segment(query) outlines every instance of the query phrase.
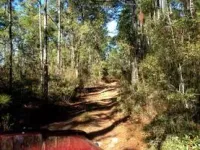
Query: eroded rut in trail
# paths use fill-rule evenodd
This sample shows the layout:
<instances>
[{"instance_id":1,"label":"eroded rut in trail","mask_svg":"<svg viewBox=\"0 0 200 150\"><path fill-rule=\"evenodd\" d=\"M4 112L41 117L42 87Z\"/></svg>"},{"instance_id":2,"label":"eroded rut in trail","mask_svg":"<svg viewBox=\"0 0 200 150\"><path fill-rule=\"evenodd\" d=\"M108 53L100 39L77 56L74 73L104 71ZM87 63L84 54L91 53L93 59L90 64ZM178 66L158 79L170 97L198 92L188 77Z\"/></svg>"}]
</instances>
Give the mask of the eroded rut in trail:
<instances>
[{"instance_id":1,"label":"eroded rut in trail","mask_svg":"<svg viewBox=\"0 0 200 150\"><path fill-rule=\"evenodd\" d=\"M74 113L81 111L80 115L76 115L71 119L65 121L53 123L48 126L49 129L54 130L65 130L69 129L82 130L89 134L93 141L97 143L104 150L142 150L146 148L146 144L144 142L144 134L142 130L142 126L138 124L139 125L134 125L127 116L118 110L118 105L117 98L119 91L118 86L117 88L117 83L113 83L105 85L97 90L92 91L81 97L79 102L71 104L74 106Z\"/></svg>"}]
</instances>

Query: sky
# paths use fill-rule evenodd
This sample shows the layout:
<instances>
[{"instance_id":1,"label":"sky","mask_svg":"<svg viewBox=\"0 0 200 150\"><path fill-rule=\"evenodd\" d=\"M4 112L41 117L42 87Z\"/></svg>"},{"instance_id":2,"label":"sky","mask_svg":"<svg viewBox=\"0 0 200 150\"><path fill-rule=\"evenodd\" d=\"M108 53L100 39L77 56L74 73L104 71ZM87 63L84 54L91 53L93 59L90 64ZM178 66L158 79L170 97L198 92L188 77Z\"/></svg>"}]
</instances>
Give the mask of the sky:
<instances>
[{"instance_id":1,"label":"sky","mask_svg":"<svg viewBox=\"0 0 200 150\"><path fill-rule=\"evenodd\" d=\"M111 20L113 21L108 22L106 26L108 31L108 35L112 37L116 36L118 34L117 27L117 21L115 20Z\"/></svg>"},{"instance_id":2,"label":"sky","mask_svg":"<svg viewBox=\"0 0 200 150\"><path fill-rule=\"evenodd\" d=\"M117 35L118 34L117 27L117 20L115 19L113 20L111 20L111 21L107 23L106 27L108 31L108 36L113 37ZM20 0L15 0L15 5L18 7L16 8L20 10L20 5L18 5L19 1ZM41 0L42 2L44 1L42 0Z\"/></svg>"}]
</instances>

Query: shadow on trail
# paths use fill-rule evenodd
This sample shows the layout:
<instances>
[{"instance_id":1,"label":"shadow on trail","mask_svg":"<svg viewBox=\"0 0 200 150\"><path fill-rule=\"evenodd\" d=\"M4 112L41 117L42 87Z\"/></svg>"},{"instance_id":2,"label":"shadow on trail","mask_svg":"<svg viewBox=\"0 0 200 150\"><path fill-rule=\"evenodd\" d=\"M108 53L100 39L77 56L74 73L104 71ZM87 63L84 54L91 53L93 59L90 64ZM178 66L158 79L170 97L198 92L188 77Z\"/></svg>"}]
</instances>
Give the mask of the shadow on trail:
<instances>
[{"instance_id":1,"label":"shadow on trail","mask_svg":"<svg viewBox=\"0 0 200 150\"><path fill-rule=\"evenodd\" d=\"M124 117L116 121L109 126L103 129L96 131L88 133L88 136L92 139L98 136L99 136L103 135L111 131L118 125L123 122L127 121L129 117L130 116L125 116L127 117Z\"/></svg>"},{"instance_id":2,"label":"shadow on trail","mask_svg":"<svg viewBox=\"0 0 200 150\"><path fill-rule=\"evenodd\" d=\"M17 122L15 127L14 130L21 130L23 127L30 128L30 130L35 129L40 129L40 128L53 123L62 123L62 126L66 126L69 125L73 127L75 127L82 124L87 124L94 121L94 117L92 121L91 118L84 121L77 121L65 123L68 120L73 120L73 118L78 117L87 112L93 112L98 111L98 112L110 110L116 106L117 105L116 98L105 99L101 98L103 99L97 101L93 100L88 101L83 99L79 99L79 101L72 103L62 103L58 104L54 103L44 104L35 105L31 103L24 105L26 104L24 104L19 107L12 107L16 109L10 110L13 116L15 116ZM97 92L107 88L108 87L102 87L100 88L98 87L94 89L89 89L89 94L92 94L93 92ZM106 117L110 117L111 113Z\"/></svg>"},{"instance_id":3,"label":"shadow on trail","mask_svg":"<svg viewBox=\"0 0 200 150\"><path fill-rule=\"evenodd\" d=\"M24 118L24 120L21 119L24 126L26 126L34 128L39 128L42 126L55 122L59 122L68 120L80 115L83 113L87 112L96 111L100 111L109 110L113 107L117 105L117 103L112 101L107 104L101 104L97 102L83 102L77 105L72 105L64 106L51 104L47 105L44 105L39 108L22 108L21 111L22 116L20 116L20 118Z\"/></svg>"}]
</instances>

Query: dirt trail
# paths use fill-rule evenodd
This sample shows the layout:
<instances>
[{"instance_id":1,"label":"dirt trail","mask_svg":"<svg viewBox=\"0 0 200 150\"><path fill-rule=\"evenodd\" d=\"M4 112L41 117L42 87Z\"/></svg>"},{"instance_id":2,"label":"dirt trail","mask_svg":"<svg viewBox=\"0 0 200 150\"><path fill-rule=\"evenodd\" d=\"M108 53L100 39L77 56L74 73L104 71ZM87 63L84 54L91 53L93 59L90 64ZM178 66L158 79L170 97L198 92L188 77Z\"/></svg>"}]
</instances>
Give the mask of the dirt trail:
<instances>
[{"instance_id":1,"label":"dirt trail","mask_svg":"<svg viewBox=\"0 0 200 150\"><path fill-rule=\"evenodd\" d=\"M124 116L122 112L119 112L118 107L117 98L119 91L117 87L117 83L116 82L105 85L103 88L97 88L91 92L87 93L86 95L81 97L81 101L73 104L76 111L81 111L83 112L69 120L61 122L57 122L49 125L48 128L54 130L54 129L59 130L73 129L78 130L82 130L88 133L91 138L92 138L94 142L97 142L100 147L104 150L142 150L146 149L146 145L143 140L145 136L142 130L142 125L138 124L133 124L127 116Z\"/></svg>"}]
</instances>

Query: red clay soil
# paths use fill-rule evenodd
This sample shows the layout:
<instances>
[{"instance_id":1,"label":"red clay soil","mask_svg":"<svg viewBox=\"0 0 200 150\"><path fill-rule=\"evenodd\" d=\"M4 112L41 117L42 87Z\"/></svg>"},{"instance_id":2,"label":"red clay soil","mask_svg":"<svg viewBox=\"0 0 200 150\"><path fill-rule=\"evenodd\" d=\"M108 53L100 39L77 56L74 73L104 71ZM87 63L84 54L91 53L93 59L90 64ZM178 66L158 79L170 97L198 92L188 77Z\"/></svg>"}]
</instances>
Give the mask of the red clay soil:
<instances>
[{"instance_id":1,"label":"red clay soil","mask_svg":"<svg viewBox=\"0 0 200 150\"><path fill-rule=\"evenodd\" d=\"M119 106L117 101L117 97L119 93L119 90L116 82L104 85L104 88L98 88L100 89L88 93L81 97L79 102L74 104L75 108L84 107L85 111L76 116L69 120L60 122L56 122L48 125L49 130L68 130L66 129L82 130L89 134L93 141L99 145L103 150L143 150L147 148L147 144L144 141L146 135L143 129L144 125L149 121L136 123L131 122L128 116L124 116L124 114L118 110Z\"/></svg>"}]
</instances>

